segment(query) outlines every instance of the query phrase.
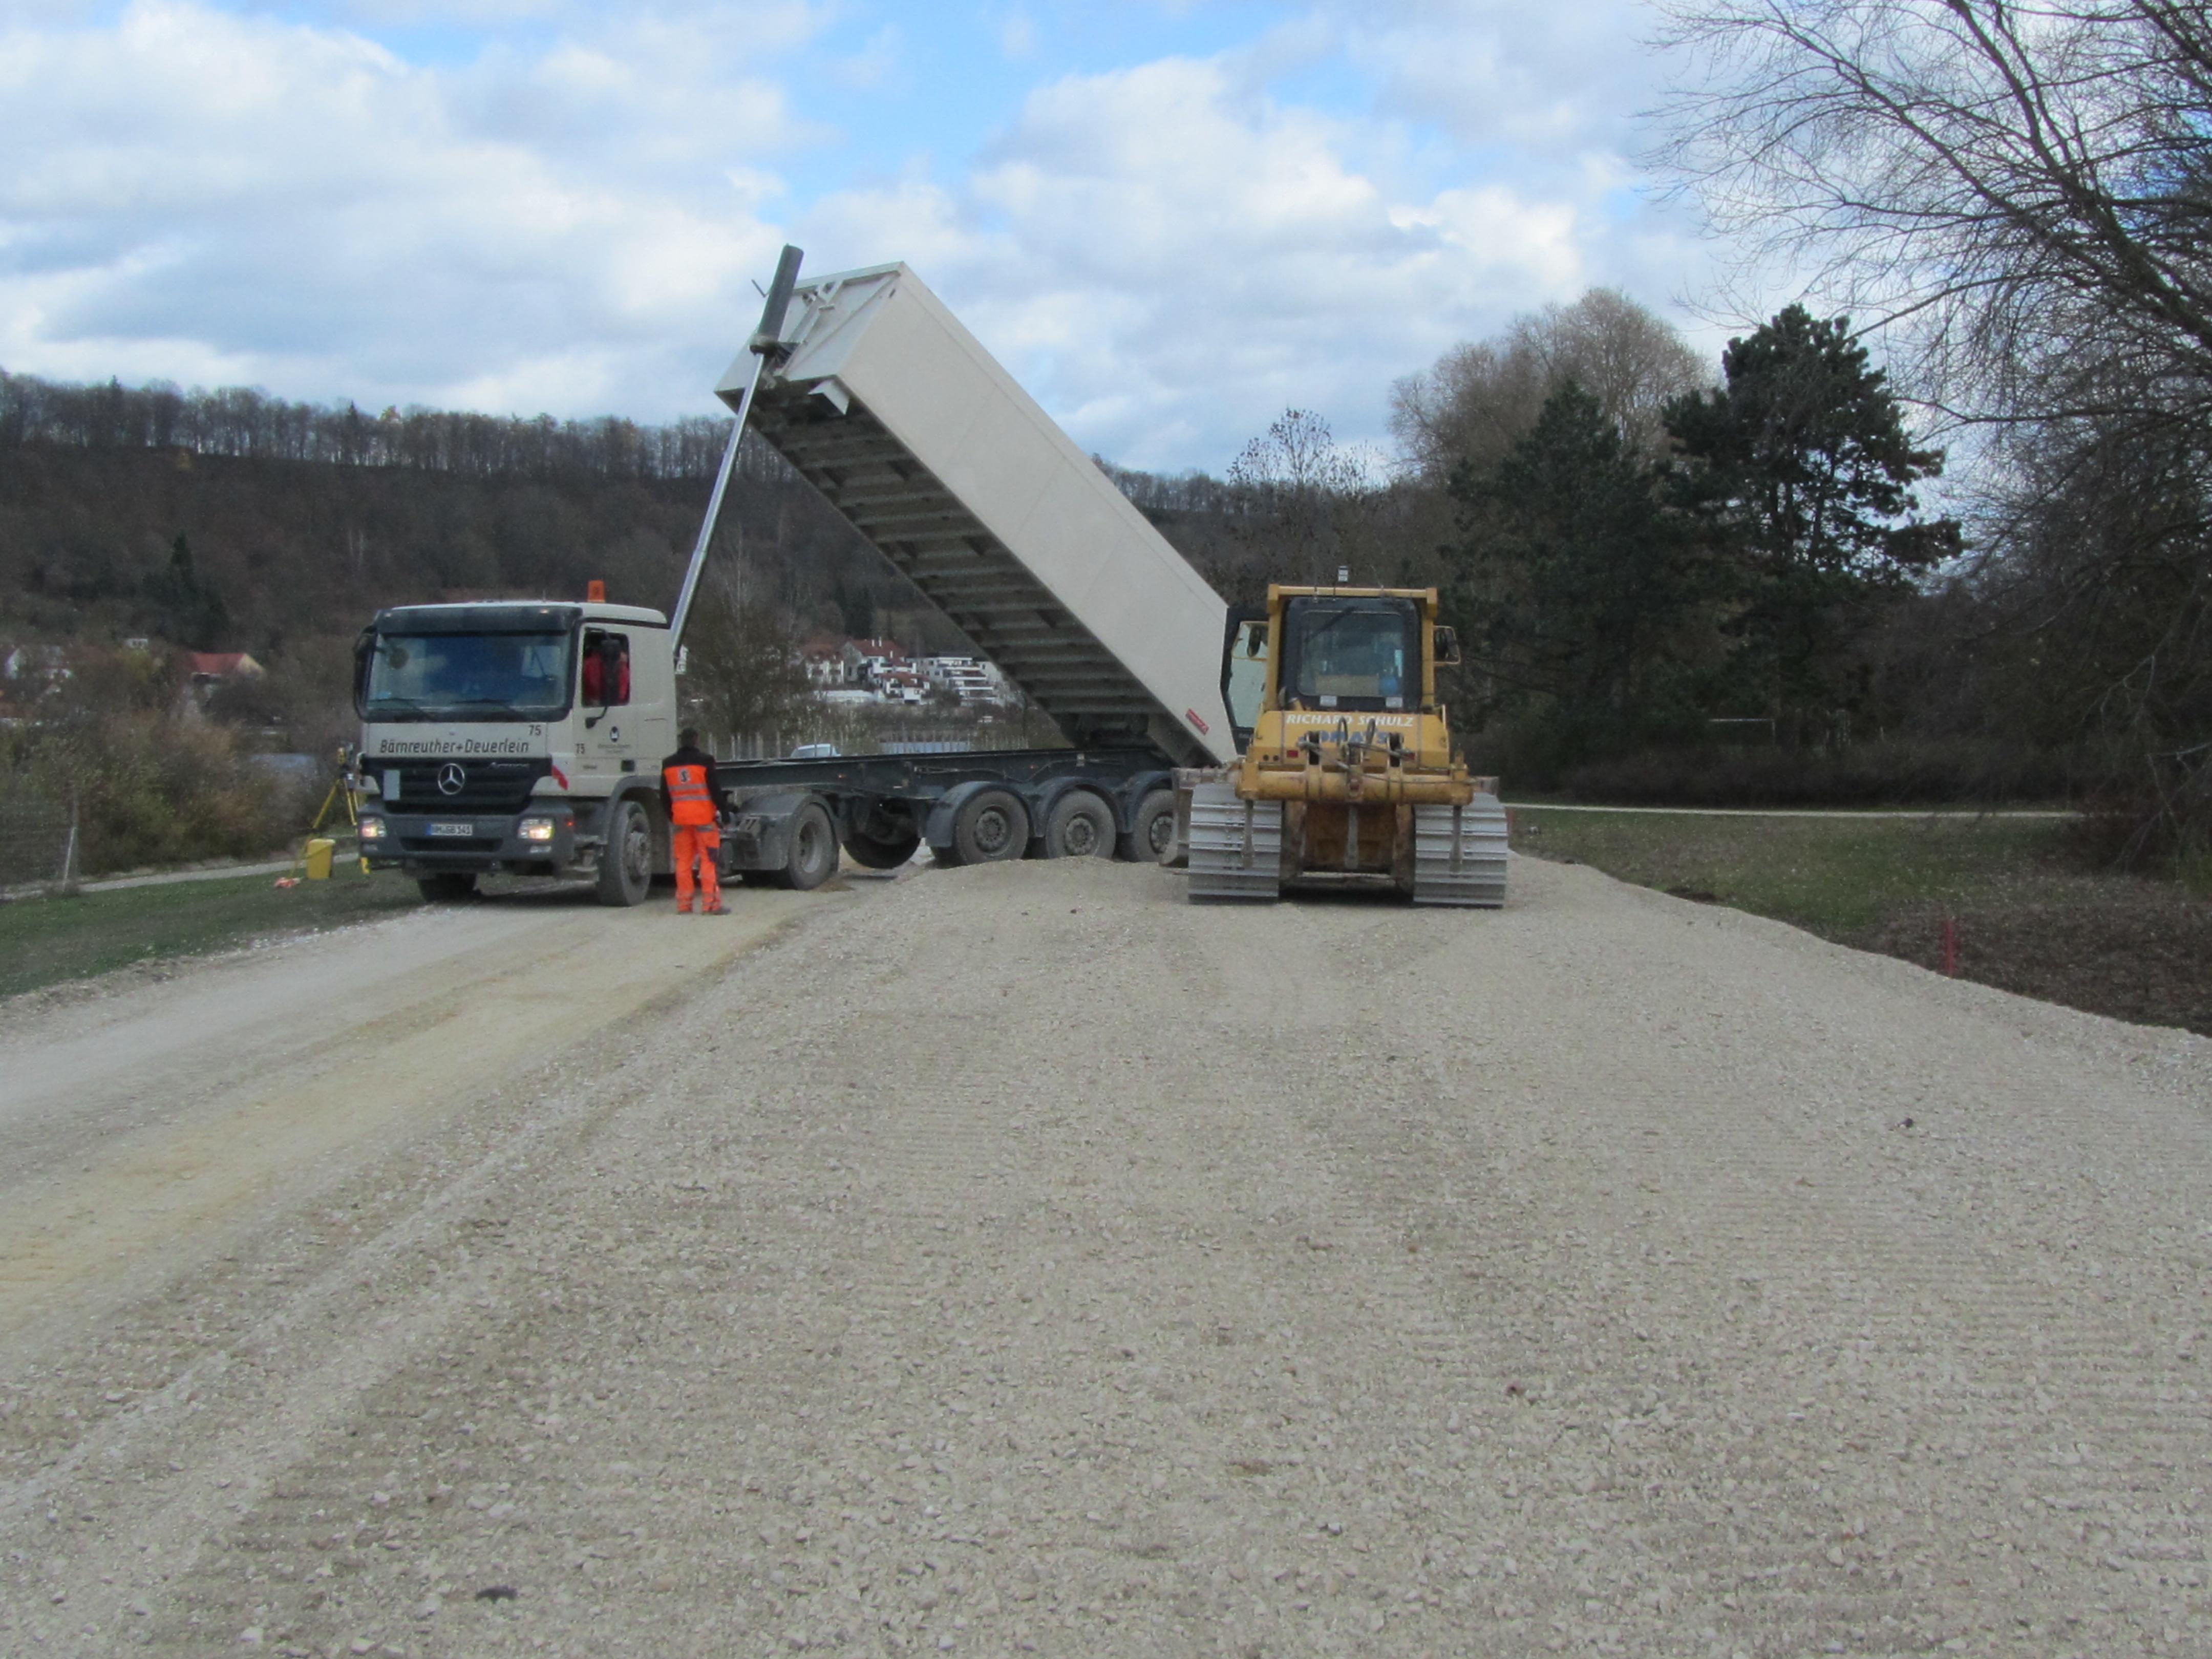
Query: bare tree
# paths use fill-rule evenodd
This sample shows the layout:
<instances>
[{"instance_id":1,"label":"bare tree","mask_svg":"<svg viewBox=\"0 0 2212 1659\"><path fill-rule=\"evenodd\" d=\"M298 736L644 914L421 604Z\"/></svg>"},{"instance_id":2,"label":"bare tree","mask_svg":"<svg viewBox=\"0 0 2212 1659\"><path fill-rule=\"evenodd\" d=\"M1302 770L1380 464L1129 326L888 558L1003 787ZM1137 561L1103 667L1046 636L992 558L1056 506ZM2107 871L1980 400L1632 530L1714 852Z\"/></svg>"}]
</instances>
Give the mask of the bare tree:
<instances>
[{"instance_id":1,"label":"bare tree","mask_svg":"<svg viewBox=\"0 0 2212 1659\"><path fill-rule=\"evenodd\" d=\"M1616 289L1595 289L1568 307L1553 307L1516 318L1495 338L1455 346L1431 370L1398 380L1392 388L1392 429L1405 458L1422 477L1440 484L1462 460L1481 473L1491 471L1534 425L1547 398L1571 381L1594 397L1603 417L1639 453L1652 453L1662 441L1662 410L1670 399L1711 384L1712 372L1668 324Z\"/></svg>"},{"instance_id":2,"label":"bare tree","mask_svg":"<svg viewBox=\"0 0 2212 1659\"><path fill-rule=\"evenodd\" d=\"M1685 63L1663 155L1753 259L1794 265L1821 295L1886 324L1912 390L1950 418L1996 428L1984 536L1996 556L1983 578L2002 593L2035 672L2022 678L2047 718L2115 739L2144 793L2147 826L2182 844L2212 841L2212 463L2199 437L2212 410L2212 11L2198 0L2081 0L2018 6L1998 0L1674 0L1673 42Z\"/></svg>"},{"instance_id":3,"label":"bare tree","mask_svg":"<svg viewBox=\"0 0 2212 1659\"><path fill-rule=\"evenodd\" d=\"M1761 262L1793 264L1825 300L1899 327L1891 348L1914 347L1918 390L1955 416L1999 420L2125 410L2163 420L2203 410L2212 386L2212 13L2189 0L2110 0L2023 6L1988 0L1675 0L1672 40L1686 69L1667 112L1671 135L1662 151L1717 222Z\"/></svg>"},{"instance_id":4,"label":"bare tree","mask_svg":"<svg viewBox=\"0 0 2212 1659\"><path fill-rule=\"evenodd\" d=\"M1240 551L1237 568L1224 574L1237 597L1255 598L1268 582L1316 583L1331 580L1340 564L1363 564L1372 550L1366 532L1369 506L1379 491L1373 459L1358 449L1336 443L1328 421L1315 411L1287 409L1262 435L1249 442L1229 469L1232 536Z\"/></svg>"},{"instance_id":5,"label":"bare tree","mask_svg":"<svg viewBox=\"0 0 2212 1659\"><path fill-rule=\"evenodd\" d=\"M685 704L712 732L742 736L783 734L794 729L811 705L811 693L795 630L786 614L765 602L744 598L737 579L724 570L708 574L687 629L685 678L681 689Z\"/></svg>"}]
</instances>

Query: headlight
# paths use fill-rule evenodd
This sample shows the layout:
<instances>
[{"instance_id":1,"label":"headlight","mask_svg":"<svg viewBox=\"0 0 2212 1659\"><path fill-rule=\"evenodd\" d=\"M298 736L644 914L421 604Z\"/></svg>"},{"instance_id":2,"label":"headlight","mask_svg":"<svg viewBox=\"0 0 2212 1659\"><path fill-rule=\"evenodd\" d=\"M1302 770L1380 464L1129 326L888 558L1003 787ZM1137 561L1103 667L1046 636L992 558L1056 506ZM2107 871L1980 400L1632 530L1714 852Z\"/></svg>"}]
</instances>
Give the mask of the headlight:
<instances>
[{"instance_id":1,"label":"headlight","mask_svg":"<svg viewBox=\"0 0 2212 1659\"><path fill-rule=\"evenodd\" d=\"M529 817L520 821L517 830L520 838L526 842L544 843L551 842L555 837L556 825L552 819L545 817Z\"/></svg>"},{"instance_id":2,"label":"headlight","mask_svg":"<svg viewBox=\"0 0 2212 1659\"><path fill-rule=\"evenodd\" d=\"M372 817L363 817L359 822L359 839L364 842L380 841L386 835L386 825L382 818Z\"/></svg>"}]
</instances>

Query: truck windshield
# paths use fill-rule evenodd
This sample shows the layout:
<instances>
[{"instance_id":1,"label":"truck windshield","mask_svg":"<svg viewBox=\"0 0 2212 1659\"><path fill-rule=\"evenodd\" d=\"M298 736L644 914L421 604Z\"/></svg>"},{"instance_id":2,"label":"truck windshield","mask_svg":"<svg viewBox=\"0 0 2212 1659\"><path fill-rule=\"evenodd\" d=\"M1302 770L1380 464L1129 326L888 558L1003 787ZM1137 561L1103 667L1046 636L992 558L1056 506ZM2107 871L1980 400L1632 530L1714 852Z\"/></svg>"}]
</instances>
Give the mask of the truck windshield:
<instances>
[{"instance_id":1,"label":"truck windshield","mask_svg":"<svg viewBox=\"0 0 2212 1659\"><path fill-rule=\"evenodd\" d=\"M367 719L544 719L562 714L569 702L570 636L567 634L464 634L378 635L368 663L362 708Z\"/></svg>"},{"instance_id":2,"label":"truck windshield","mask_svg":"<svg viewBox=\"0 0 2212 1659\"><path fill-rule=\"evenodd\" d=\"M1419 702L1420 660L1414 648L1418 618L1413 601L1385 599L1341 599L1312 597L1292 599L1286 606L1282 670L1285 702L1296 708L1373 711L1404 709Z\"/></svg>"}]
</instances>

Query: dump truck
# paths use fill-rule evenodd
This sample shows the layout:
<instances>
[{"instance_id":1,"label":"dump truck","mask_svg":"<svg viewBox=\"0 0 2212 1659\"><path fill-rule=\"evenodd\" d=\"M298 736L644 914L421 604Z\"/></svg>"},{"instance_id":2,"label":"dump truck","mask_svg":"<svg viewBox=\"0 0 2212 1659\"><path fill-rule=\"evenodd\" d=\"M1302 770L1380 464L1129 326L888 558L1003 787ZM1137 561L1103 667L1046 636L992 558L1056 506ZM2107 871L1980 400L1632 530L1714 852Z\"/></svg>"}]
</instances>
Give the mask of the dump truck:
<instances>
[{"instance_id":1,"label":"dump truck","mask_svg":"<svg viewBox=\"0 0 2212 1659\"><path fill-rule=\"evenodd\" d=\"M1225 765L1237 756L1216 669L1225 604L906 266L893 264L799 281L799 251L787 247L756 331L715 389L737 416L677 600L668 612L606 598L393 606L373 618L356 651L362 851L372 865L413 874L429 899L461 898L486 874L592 879L604 902L636 904L672 864L658 799L659 759L675 746L684 632L743 434L750 430L782 456L1062 729L1071 748L736 763L720 768L734 807L722 825L724 872L807 889L828 878L842 854L873 868L902 864L925 842L947 865L1032 856L1158 857L1172 842L1176 769Z\"/></svg>"},{"instance_id":2,"label":"dump truck","mask_svg":"<svg viewBox=\"0 0 2212 1659\"><path fill-rule=\"evenodd\" d=\"M1273 897L1287 880L1384 877L1424 903L1496 903L1503 891L1502 813L1472 788L1434 695L1435 593L1277 588L1264 620L1231 609L907 266L896 263L799 281L800 251L786 247L757 329L715 389L736 417L680 591L670 612L611 602L596 584L582 603L543 600L398 606L378 613L357 647L362 850L371 864L414 874L428 899L464 897L484 874L592 878L605 903L635 904L672 866L657 765L675 744L683 635L743 436L749 431L776 451L1061 729L1071 748L922 756L829 757L724 764L723 873L808 889L829 878L842 854L871 868L895 867L927 843L945 865L1034 856L1162 857L1177 846L1177 778L1201 781L1185 792L1194 897ZM1231 691L1259 699L1244 729L1231 716ZM1395 650L1393 688L1365 669Z\"/></svg>"},{"instance_id":3,"label":"dump truck","mask_svg":"<svg viewBox=\"0 0 2212 1659\"><path fill-rule=\"evenodd\" d=\"M1273 902L1287 885L1375 885L1395 889L1418 905L1498 907L1504 899L1507 840L1504 812L1487 780L1475 780L1454 747L1446 710L1437 696L1437 666L1458 660L1452 631L1437 624L1437 591L1351 587L1342 569L1339 586L1270 586L1266 607L1232 610L1223 657L1223 691L1242 756L1231 768L1194 769L1181 778L1191 901Z\"/></svg>"}]
</instances>

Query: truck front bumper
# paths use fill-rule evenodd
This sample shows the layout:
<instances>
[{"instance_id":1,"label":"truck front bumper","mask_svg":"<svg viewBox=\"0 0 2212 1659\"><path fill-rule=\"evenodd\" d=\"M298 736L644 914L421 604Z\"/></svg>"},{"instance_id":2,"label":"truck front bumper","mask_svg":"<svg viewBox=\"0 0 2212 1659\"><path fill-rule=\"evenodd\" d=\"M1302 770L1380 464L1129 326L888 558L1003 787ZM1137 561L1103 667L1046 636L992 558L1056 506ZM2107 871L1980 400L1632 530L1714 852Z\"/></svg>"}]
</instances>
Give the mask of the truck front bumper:
<instances>
[{"instance_id":1,"label":"truck front bumper","mask_svg":"<svg viewBox=\"0 0 2212 1659\"><path fill-rule=\"evenodd\" d=\"M359 848L373 868L394 868L412 875L459 873L554 876L574 873L578 867L574 813L565 805L510 815L364 813ZM371 824L381 825L380 833L372 832Z\"/></svg>"}]
</instances>

